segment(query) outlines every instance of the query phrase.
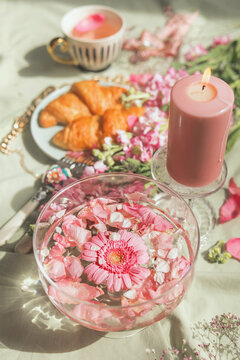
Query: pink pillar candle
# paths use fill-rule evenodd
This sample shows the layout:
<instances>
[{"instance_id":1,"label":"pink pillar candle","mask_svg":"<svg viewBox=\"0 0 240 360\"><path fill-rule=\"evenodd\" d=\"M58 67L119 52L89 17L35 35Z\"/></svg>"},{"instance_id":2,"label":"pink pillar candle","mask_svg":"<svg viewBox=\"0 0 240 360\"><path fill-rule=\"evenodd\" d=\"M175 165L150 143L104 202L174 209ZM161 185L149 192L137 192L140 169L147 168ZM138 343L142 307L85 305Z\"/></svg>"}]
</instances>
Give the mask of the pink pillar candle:
<instances>
[{"instance_id":1,"label":"pink pillar candle","mask_svg":"<svg viewBox=\"0 0 240 360\"><path fill-rule=\"evenodd\" d=\"M221 172L225 151L234 100L234 95L230 86L222 80L213 76L210 79L209 83L202 83L202 75L193 75L182 79L177 82L172 89L170 103L170 112L168 138L167 165L168 172L175 181L184 185L192 187L199 187L204 186L213 182L218 178Z\"/></svg>"}]
</instances>

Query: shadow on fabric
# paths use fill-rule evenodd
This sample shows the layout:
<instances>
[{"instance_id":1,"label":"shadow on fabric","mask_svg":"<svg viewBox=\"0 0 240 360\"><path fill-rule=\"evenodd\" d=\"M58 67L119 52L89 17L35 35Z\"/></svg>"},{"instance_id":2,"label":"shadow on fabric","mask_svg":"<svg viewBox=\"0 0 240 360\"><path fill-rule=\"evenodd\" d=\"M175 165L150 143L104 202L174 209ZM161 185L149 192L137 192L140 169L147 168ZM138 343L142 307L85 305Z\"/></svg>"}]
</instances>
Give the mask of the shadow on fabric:
<instances>
[{"instance_id":1,"label":"shadow on fabric","mask_svg":"<svg viewBox=\"0 0 240 360\"><path fill-rule=\"evenodd\" d=\"M38 279L37 267L33 255L21 255L14 253L5 253L0 262L0 286L1 290L0 315L0 343L2 346L27 352L50 353L62 353L76 350L87 346L95 342L101 338L101 333L98 335L93 331L73 322L60 313L51 303L46 296Z\"/></svg>"}]
</instances>

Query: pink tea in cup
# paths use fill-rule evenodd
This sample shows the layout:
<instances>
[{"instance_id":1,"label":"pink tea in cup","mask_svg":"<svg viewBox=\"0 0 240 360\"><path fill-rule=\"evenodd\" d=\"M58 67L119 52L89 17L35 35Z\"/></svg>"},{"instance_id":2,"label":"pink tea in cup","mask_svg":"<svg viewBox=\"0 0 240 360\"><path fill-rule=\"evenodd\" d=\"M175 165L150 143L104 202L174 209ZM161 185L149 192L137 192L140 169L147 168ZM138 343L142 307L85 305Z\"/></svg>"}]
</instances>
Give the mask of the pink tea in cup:
<instances>
[{"instance_id":1,"label":"pink tea in cup","mask_svg":"<svg viewBox=\"0 0 240 360\"><path fill-rule=\"evenodd\" d=\"M112 35L116 33L119 29L119 27L115 24L114 23L112 19L108 19L104 14L100 13L97 13L90 15L82 19L76 24L72 30L71 35L78 38L83 39L91 40L92 39L100 39L111 36Z\"/></svg>"}]
</instances>

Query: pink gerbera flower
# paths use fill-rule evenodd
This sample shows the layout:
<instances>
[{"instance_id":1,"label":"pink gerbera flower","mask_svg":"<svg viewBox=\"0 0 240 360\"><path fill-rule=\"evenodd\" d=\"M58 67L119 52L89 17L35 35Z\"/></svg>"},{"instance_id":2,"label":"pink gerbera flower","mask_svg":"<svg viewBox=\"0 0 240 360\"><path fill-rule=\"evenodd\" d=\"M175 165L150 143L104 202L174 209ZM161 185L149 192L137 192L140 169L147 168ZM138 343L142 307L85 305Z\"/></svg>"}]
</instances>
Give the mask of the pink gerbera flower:
<instances>
[{"instance_id":1,"label":"pink gerbera flower","mask_svg":"<svg viewBox=\"0 0 240 360\"><path fill-rule=\"evenodd\" d=\"M99 234L84 244L84 248L82 254L82 259L92 263L84 269L89 281L94 281L97 285L106 281L108 290L112 292L131 288L133 283L137 284L141 284L144 279L150 274L150 270L144 267L138 266L141 264L146 264L149 260L149 256L147 252L147 248L142 238L137 235L122 229L117 233L113 233L107 232Z\"/></svg>"}]
</instances>

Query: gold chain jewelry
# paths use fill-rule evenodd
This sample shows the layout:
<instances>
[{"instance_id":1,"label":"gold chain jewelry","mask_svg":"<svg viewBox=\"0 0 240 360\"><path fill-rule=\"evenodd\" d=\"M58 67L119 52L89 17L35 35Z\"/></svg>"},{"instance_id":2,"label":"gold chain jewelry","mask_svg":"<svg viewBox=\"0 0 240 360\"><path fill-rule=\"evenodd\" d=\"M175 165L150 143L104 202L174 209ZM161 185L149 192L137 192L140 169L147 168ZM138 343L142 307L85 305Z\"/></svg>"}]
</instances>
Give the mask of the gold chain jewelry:
<instances>
[{"instance_id":1,"label":"gold chain jewelry","mask_svg":"<svg viewBox=\"0 0 240 360\"><path fill-rule=\"evenodd\" d=\"M30 121L32 114L34 111L37 105L48 95L56 89L55 87L51 86L49 86L39 95L32 101L30 105L24 113L20 116L15 118L13 124L11 131L3 138L0 144L0 151L5 154L9 154L10 153L15 152L15 150L10 150L9 147L11 143L17 136L20 133L26 128Z\"/></svg>"}]
</instances>

